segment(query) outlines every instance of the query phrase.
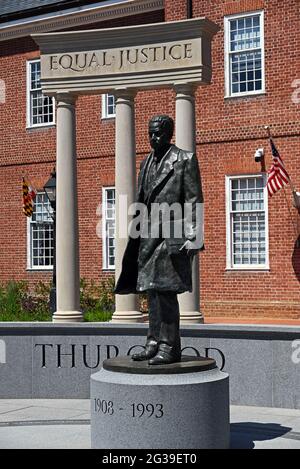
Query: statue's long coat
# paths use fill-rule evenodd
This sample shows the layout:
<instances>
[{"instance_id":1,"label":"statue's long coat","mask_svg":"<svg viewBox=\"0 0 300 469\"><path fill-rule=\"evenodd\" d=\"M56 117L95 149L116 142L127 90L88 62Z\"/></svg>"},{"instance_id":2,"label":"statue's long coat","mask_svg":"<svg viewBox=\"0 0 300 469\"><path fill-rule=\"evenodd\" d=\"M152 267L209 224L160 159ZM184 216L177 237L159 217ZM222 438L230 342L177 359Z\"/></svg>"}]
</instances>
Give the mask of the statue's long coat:
<instances>
[{"instance_id":1,"label":"statue's long coat","mask_svg":"<svg viewBox=\"0 0 300 469\"><path fill-rule=\"evenodd\" d=\"M141 203L147 203L149 217L141 223L148 222L150 228L150 208L153 203L159 204L166 203L170 204L179 203L183 207L185 203L190 203L193 211L192 222L187 226L186 220L174 218L174 223L184 223L185 233L182 238L162 236L162 223L159 224L160 237L130 237L122 260L122 270L115 289L116 294L137 293L151 289L181 293L185 291L192 291L192 257L188 256L185 249L178 251L187 239L193 239L197 231L203 230L203 226L199 226L199 221L196 217L196 204L203 204L203 199L200 174L197 158L195 154L180 149L173 145L161 162L146 202L144 193L145 179L152 156L152 153L141 163L138 184L137 201Z\"/></svg>"}]
</instances>

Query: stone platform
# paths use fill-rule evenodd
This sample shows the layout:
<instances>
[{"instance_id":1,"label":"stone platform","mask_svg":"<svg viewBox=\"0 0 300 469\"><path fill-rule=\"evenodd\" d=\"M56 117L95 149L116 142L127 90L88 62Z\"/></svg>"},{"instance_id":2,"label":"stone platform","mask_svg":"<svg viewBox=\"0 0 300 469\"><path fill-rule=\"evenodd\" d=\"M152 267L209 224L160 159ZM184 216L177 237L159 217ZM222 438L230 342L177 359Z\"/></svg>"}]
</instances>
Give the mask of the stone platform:
<instances>
[{"instance_id":1,"label":"stone platform","mask_svg":"<svg viewBox=\"0 0 300 469\"><path fill-rule=\"evenodd\" d=\"M230 443L229 412L229 376L217 368L214 360L201 357L183 357L183 362L170 365L149 366L147 362L133 362L130 357L119 357L115 359L105 360L101 370L91 376L91 426L92 448L121 449L168 449L189 448L198 449L207 448L211 449L228 448Z\"/></svg>"},{"instance_id":2,"label":"stone platform","mask_svg":"<svg viewBox=\"0 0 300 469\"><path fill-rule=\"evenodd\" d=\"M118 356L130 355L143 351L148 324L82 323L66 324L0 322L0 399L23 399L28 398L59 399L90 398L90 375L100 370L104 360ZM300 326L206 324L181 326L182 354L214 358L219 369L230 375L230 397L231 405L300 409L300 375L299 370Z\"/></svg>"}]
</instances>

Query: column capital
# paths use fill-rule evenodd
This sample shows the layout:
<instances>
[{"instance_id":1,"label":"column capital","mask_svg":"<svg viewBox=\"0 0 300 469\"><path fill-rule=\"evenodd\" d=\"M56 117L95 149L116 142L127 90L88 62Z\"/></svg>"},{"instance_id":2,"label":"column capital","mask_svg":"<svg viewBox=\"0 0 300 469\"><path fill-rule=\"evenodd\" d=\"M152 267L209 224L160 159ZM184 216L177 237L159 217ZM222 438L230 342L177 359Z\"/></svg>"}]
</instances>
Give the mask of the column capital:
<instances>
[{"instance_id":1,"label":"column capital","mask_svg":"<svg viewBox=\"0 0 300 469\"><path fill-rule=\"evenodd\" d=\"M112 92L112 93L115 97L116 103L117 105L118 101L120 102L128 101L132 102L134 99L137 93L137 90L133 89L123 88L115 88Z\"/></svg>"},{"instance_id":2,"label":"column capital","mask_svg":"<svg viewBox=\"0 0 300 469\"><path fill-rule=\"evenodd\" d=\"M197 85L192 83L180 83L174 85L174 89L176 93L176 99L178 98L182 98L186 97L187 99L190 98L194 98L194 95L197 88Z\"/></svg>"},{"instance_id":3,"label":"column capital","mask_svg":"<svg viewBox=\"0 0 300 469\"><path fill-rule=\"evenodd\" d=\"M58 106L63 105L75 105L77 99L77 95L72 93L66 92L60 92L55 95L55 98Z\"/></svg>"}]
</instances>

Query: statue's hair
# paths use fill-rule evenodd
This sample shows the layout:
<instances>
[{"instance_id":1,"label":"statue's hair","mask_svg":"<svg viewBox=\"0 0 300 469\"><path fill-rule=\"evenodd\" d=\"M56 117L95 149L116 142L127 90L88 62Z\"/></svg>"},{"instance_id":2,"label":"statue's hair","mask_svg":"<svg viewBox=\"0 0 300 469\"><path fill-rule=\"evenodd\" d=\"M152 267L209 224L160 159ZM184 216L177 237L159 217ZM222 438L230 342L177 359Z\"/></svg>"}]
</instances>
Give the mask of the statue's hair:
<instances>
[{"instance_id":1,"label":"statue's hair","mask_svg":"<svg viewBox=\"0 0 300 469\"><path fill-rule=\"evenodd\" d=\"M166 132L170 138L172 138L174 131L174 122L172 118L167 115L159 115L152 117L149 122L149 125L153 123L160 123L162 127Z\"/></svg>"}]
</instances>

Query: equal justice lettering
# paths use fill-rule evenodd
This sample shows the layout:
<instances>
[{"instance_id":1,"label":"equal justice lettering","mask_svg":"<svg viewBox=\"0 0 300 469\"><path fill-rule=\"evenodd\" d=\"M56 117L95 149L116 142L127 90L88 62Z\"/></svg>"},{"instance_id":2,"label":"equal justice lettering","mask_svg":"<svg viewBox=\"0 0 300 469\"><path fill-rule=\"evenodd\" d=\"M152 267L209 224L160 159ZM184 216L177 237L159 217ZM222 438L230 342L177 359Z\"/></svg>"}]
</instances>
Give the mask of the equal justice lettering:
<instances>
[{"instance_id":1,"label":"equal justice lettering","mask_svg":"<svg viewBox=\"0 0 300 469\"><path fill-rule=\"evenodd\" d=\"M124 69L136 64L155 64L156 62L175 61L192 58L192 43L179 44L154 46L138 48L124 49L114 51L105 51L83 52L74 54L50 55L50 70L54 71L59 69L70 70L77 72L86 71L90 69L99 69L113 66L122 71Z\"/></svg>"}]
</instances>

